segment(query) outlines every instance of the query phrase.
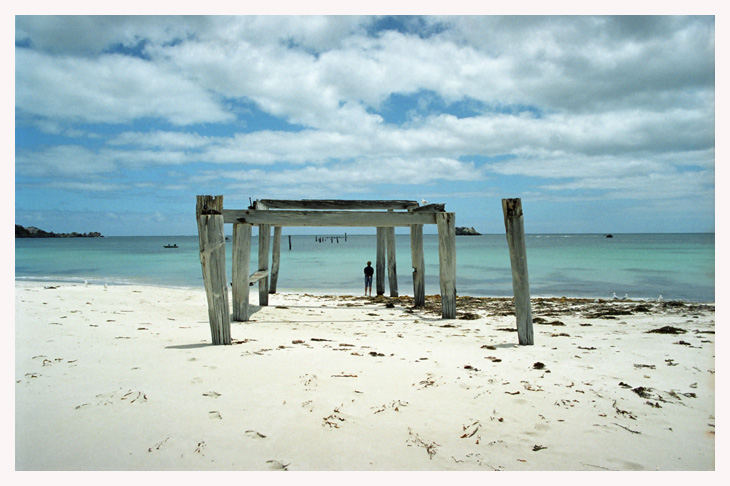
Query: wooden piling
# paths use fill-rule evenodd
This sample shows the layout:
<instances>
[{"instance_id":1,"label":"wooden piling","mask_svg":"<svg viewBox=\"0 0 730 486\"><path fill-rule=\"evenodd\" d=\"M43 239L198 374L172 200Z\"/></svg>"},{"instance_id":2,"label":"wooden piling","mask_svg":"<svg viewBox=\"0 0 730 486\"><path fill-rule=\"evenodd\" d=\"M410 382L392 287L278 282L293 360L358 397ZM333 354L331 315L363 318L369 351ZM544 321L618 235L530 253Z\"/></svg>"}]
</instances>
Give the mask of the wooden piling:
<instances>
[{"instance_id":1,"label":"wooden piling","mask_svg":"<svg viewBox=\"0 0 730 486\"><path fill-rule=\"evenodd\" d=\"M385 260L386 242L385 227L376 227L376 265L375 269L376 291L376 295L384 295L385 271Z\"/></svg>"},{"instance_id":2,"label":"wooden piling","mask_svg":"<svg viewBox=\"0 0 730 486\"><path fill-rule=\"evenodd\" d=\"M270 237L270 225L266 224L261 224L257 226L259 231L258 240L258 271L268 271L268 265ZM259 289L259 306L268 306L268 294L269 278L263 278L258 281Z\"/></svg>"},{"instance_id":3,"label":"wooden piling","mask_svg":"<svg viewBox=\"0 0 730 486\"><path fill-rule=\"evenodd\" d=\"M212 341L213 345L231 344L230 321L225 264L225 243L223 209L223 196L198 195L196 199L196 216L198 229L201 267L208 306L208 310Z\"/></svg>"},{"instance_id":4,"label":"wooden piling","mask_svg":"<svg viewBox=\"0 0 730 486\"><path fill-rule=\"evenodd\" d=\"M292 249L292 244L291 235L288 235L288 237L289 251L293 250Z\"/></svg>"},{"instance_id":5,"label":"wooden piling","mask_svg":"<svg viewBox=\"0 0 730 486\"><path fill-rule=\"evenodd\" d=\"M249 282L251 238L252 226L248 224L233 224L232 275L233 315L233 320L238 321L247 321L249 318Z\"/></svg>"},{"instance_id":6,"label":"wooden piling","mask_svg":"<svg viewBox=\"0 0 730 486\"><path fill-rule=\"evenodd\" d=\"M520 198L514 199L502 199L506 236L509 248L512 273L512 278L518 339L520 345L534 345L534 340L527 266L523 214Z\"/></svg>"},{"instance_id":7,"label":"wooden piling","mask_svg":"<svg viewBox=\"0 0 730 486\"><path fill-rule=\"evenodd\" d=\"M281 226L275 226L274 228L272 244L272 260L269 290L269 294L275 294L277 285L280 261L280 244L282 228Z\"/></svg>"},{"instance_id":8,"label":"wooden piling","mask_svg":"<svg viewBox=\"0 0 730 486\"><path fill-rule=\"evenodd\" d=\"M456 317L456 266L455 243L455 213L436 213L436 217L439 239L439 263L442 317L448 319L452 319Z\"/></svg>"},{"instance_id":9,"label":"wooden piling","mask_svg":"<svg viewBox=\"0 0 730 486\"><path fill-rule=\"evenodd\" d=\"M395 227L388 227L385 232L386 234L386 250L387 256L388 278L390 297L398 297L398 288L396 262L396 252Z\"/></svg>"},{"instance_id":10,"label":"wooden piling","mask_svg":"<svg viewBox=\"0 0 730 486\"><path fill-rule=\"evenodd\" d=\"M425 268L423 248L423 225L410 225L411 254L413 273L414 303L414 307L421 307L425 306Z\"/></svg>"}]
</instances>

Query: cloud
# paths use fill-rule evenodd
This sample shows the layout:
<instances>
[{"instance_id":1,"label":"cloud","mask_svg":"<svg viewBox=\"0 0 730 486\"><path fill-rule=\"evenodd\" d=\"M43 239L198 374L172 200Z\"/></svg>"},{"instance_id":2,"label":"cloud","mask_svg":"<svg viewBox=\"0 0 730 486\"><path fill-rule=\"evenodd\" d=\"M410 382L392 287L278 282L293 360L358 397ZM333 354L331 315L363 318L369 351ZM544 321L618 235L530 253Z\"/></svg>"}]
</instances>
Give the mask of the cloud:
<instances>
[{"instance_id":1,"label":"cloud","mask_svg":"<svg viewBox=\"0 0 730 486\"><path fill-rule=\"evenodd\" d=\"M584 201L610 198L662 200L696 197L704 201L714 197L715 131L715 26L713 17L651 16L537 16L360 17L348 16L16 17L16 141L16 169L24 188L46 187L52 177L55 187L111 193L119 178L133 190L165 189L173 199L193 187L278 197L331 196L395 189L406 192L422 184L442 194L475 194L474 181L484 181L484 191L516 193L544 201Z\"/></svg>"},{"instance_id":2,"label":"cloud","mask_svg":"<svg viewBox=\"0 0 730 486\"><path fill-rule=\"evenodd\" d=\"M541 189L554 193L564 193L571 191L589 192L600 194L602 199L636 199L641 200L652 199L691 200L707 198L708 190L711 190L714 184L714 171L698 171L690 173L673 170L646 173L630 177L585 177L569 182L543 185Z\"/></svg>"},{"instance_id":3,"label":"cloud","mask_svg":"<svg viewBox=\"0 0 730 486\"><path fill-rule=\"evenodd\" d=\"M174 73L147 61L123 55L107 55L94 60L76 57L55 57L22 48L16 48L16 108L22 112L46 118L85 123L123 123L147 117L164 119L175 125L184 125L193 123L233 121L233 115L224 111L212 95L178 73Z\"/></svg>"},{"instance_id":4,"label":"cloud","mask_svg":"<svg viewBox=\"0 0 730 486\"><path fill-rule=\"evenodd\" d=\"M124 188L124 186L119 184L113 184L102 182L77 182L69 181L65 182L58 181L45 184L45 187L60 189L65 189L73 191L81 191L104 192L120 190Z\"/></svg>"},{"instance_id":5,"label":"cloud","mask_svg":"<svg viewBox=\"0 0 730 486\"><path fill-rule=\"evenodd\" d=\"M196 133L165 131L158 130L147 132L124 132L109 140L108 144L112 146L126 146L161 149L193 149L207 146L211 144L211 137L203 136Z\"/></svg>"},{"instance_id":6,"label":"cloud","mask_svg":"<svg viewBox=\"0 0 730 486\"><path fill-rule=\"evenodd\" d=\"M95 174L107 173L115 169L115 164L113 160L100 157L93 151L77 145L59 145L36 151L16 151L16 171L18 175L35 177L56 176L69 176L82 177Z\"/></svg>"},{"instance_id":7,"label":"cloud","mask_svg":"<svg viewBox=\"0 0 730 486\"><path fill-rule=\"evenodd\" d=\"M92 56L102 53L116 45L131 47L143 42L150 45L168 45L192 39L208 42L223 41L245 41L259 45L280 44L305 50L319 51L335 48L351 34L364 31L373 18L356 16L285 16L185 16L16 16L16 42L30 42L34 49L46 52Z\"/></svg>"},{"instance_id":8,"label":"cloud","mask_svg":"<svg viewBox=\"0 0 730 486\"><path fill-rule=\"evenodd\" d=\"M338 163L325 166L307 166L299 168L279 169L271 171L259 169L239 170L224 169L201 172L195 176L195 181L206 182L217 181L228 186L229 190L238 189L259 193L278 193L283 188L292 189L307 194L314 192L323 193L327 191L339 194L369 192L378 186L389 185L417 186L434 184L440 181L473 181L483 179L485 174L472 163L443 158L424 158L412 159L391 158L387 159L362 159L348 163Z\"/></svg>"}]
</instances>

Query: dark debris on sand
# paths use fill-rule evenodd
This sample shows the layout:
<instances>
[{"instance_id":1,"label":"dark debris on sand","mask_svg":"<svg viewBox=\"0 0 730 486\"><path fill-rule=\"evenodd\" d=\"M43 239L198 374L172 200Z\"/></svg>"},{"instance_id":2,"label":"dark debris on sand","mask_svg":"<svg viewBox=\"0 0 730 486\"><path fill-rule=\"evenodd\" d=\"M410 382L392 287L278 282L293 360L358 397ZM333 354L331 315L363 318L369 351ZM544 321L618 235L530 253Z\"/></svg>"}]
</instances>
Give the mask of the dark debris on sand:
<instances>
[{"instance_id":1,"label":"dark debris on sand","mask_svg":"<svg viewBox=\"0 0 730 486\"><path fill-rule=\"evenodd\" d=\"M679 328L678 328L671 326L666 326L659 328L647 331L646 330L647 333L670 334L682 334L687 332L686 330Z\"/></svg>"},{"instance_id":2,"label":"dark debris on sand","mask_svg":"<svg viewBox=\"0 0 730 486\"><path fill-rule=\"evenodd\" d=\"M618 299L611 300L601 299L555 297L551 298L531 298L533 321L537 324L560 325L560 321L553 319L548 320L547 317L570 316L579 313L585 318L602 319L614 319L618 316L626 316L638 313L650 313L655 312L685 314L704 312L714 312L715 308L714 304L705 304L676 301L653 301ZM514 316L514 302L512 297L484 297L456 296L457 319L477 319L485 317ZM382 294L374 297L354 296L324 296L352 302L384 304L387 308L402 307L407 313L415 310L413 296L388 297ZM425 306L419 310L441 316L441 297L437 294L425 296Z\"/></svg>"}]
</instances>

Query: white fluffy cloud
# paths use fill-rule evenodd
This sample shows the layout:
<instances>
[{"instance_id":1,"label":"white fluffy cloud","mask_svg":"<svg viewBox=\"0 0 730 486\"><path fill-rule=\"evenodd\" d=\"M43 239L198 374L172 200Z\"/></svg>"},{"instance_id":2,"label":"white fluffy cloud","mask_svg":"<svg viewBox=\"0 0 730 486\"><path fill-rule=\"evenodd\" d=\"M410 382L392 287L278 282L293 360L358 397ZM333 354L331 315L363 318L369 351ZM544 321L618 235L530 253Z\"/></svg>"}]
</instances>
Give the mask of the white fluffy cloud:
<instances>
[{"instance_id":1,"label":"white fluffy cloud","mask_svg":"<svg viewBox=\"0 0 730 486\"><path fill-rule=\"evenodd\" d=\"M327 190L329 195L362 191L362 184L430 184L518 177L534 180L529 193L537 197L680 198L694 192L706 200L714 197L715 33L713 17L509 17L461 16L403 19L401 30L378 30L378 18L349 16L195 17L16 17L16 122L61 140L17 149L16 168L27 187L34 178L60 178L55 187L102 192L114 189L114 183L100 179L133 172L137 188L162 187L155 178L169 166L178 171L166 185L170 190L189 188L191 166L200 181L226 181L231 189L264 188L278 195ZM245 120L244 107L253 105L255 112L288 127L256 126L256 113ZM468 117L457 112L460 103L470 106Z\"/></svg>"},{"instance_id":2,"label":"white fluffy cloud","mask_svg":"<svg viewBox=\"0 0 730 486\"><path fill-rule=\"evenodd\" d=\"M49 119L86 123L123 123L146 117L162 118L176 125L206 122L224 122L233 120L235 116L224 111L211 94L179 73L170 72L153 63L132 57L119 55L106 55L97 59L63 56L51 56L26 49L16 49L16 107L26 113Z\"/></svg>"}]
</instances>

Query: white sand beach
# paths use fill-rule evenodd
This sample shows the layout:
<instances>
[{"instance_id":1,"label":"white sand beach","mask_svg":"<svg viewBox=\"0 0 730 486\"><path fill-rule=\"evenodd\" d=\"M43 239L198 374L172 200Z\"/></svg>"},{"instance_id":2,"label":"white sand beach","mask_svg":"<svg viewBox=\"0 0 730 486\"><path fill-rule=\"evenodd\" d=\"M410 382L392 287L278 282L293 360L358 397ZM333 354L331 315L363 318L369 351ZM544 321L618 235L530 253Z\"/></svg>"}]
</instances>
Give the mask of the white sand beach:
<instances>
[{"instance_id":1,"label":"white sand beach","mask_svg":"<svg viewBox=\"0 0 730 486\"><path fill-rule=\"evenodd\" d=\"M232 322L232 346L211 346L204 290L137 286L98 286L64 283L15 282L15 469L20 470L488 470L713 470L715 466L715 305L647 302L533 299L535 346L518 346L509 299L460 299L456 304L460 319L444 320L433 310L411 309L406 300L374 299L288 294L271 295L269 307L257 308L249 322ZM682 330L681 334L647 333L667 326Z\"/></svg>"}]
</instances>

